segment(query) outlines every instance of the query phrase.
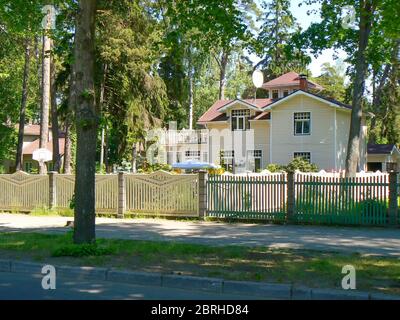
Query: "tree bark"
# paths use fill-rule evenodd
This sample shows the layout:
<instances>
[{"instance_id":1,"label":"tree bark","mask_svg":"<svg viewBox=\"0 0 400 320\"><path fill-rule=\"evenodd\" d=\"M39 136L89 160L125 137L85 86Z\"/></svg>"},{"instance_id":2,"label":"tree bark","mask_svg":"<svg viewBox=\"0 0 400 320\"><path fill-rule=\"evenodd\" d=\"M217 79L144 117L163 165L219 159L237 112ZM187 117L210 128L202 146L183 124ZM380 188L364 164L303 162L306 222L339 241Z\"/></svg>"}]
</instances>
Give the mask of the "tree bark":
<instances>
[{"instance_id":1,"label":"tree bark","mask_svg":"<svg viewBox=\"0 0 400 320\"><path fill-rule=\"evenodd\" d=\"M189 49L189 60L188 67L189 87L189 129L192 130L193 128L193 94L194 96L193 89L193 72L192 67L193 69L192 62L192 51L190 47Z\"/></svg>"},{"instance_id":2,"label":"tree bark","mask_svg":"<svg viewBox=\"0 0 400 320\"><path fill-rule=\"evenodd\" d=\"M72 156L71 152L72 142L71 136L72 132L72 123L71 119L74 111L76 102L75 95L75 78L74 67L75 66L71 65L71 71L70 78L68 104L68 108L66 117L65 122L65 134L64 157L64 161L63 172L66 174L71 174L72 170Z\"/></svg>"},{"instance_id":3,"label":"tree bark","mask_svg":"<svg viewBox=\"0 0 400 320\"><path fill-rule=\"evenodd\" d=\"M61 159L59 147L59 129L58 120L57 101L56 94L57 90L56 81L56 70L53 56L51 59L51 113L52 133L53 159L54 167L53 171L60 172L61 164Z\"/></svg>"},{"instance_id":4,"label":"tree bark","mask_svg":"<svg viewBox=\"0 0 400 320\"><path fill-rule=\"evenodd\" d=\"M356 71L353 92L351 122L347 151L346 162L346 177L355 176L358 168L360 157L359 150L360 152L360 142L362 113L362 100L365 87L365 82L367 71L367 65L365 55L372 24L372 20L375 9L373 0L360 1L360 8L359 39L357 56L355 69Z\"/></svg>"},{"instance_id":5,"label":"tree bark","mask_svg":"<svg viewBox=\"0 0 400 320\"><path fill-rule=\"evenodd\" d=\"M47 148L49 135L49 121L50 99L50 76L51 70L50 66L51 62L51 41L48 35L46 29L43 36L42 71L42 87L41 102L40 135L39 148ZM45 163L39 163L39 174L47 174L47 167Z\"/></svg>"},{"instance_id":6,"label":"tree bark","mask_svg":"<svg viewBox=\"0 0 400 320\"><path fill-rule=\"evenodd\" d=\"M221 55L221 59L216 58L217 61L219 66L220 71L219 80L219 99L224 101L225 97L226 77L226 70L229 58L229 50L225 49L224 48Z\"/></svg>"},{"instance_id":7,"label":"tree bark","mask_svg":"<svg viewBox=\"0 0 400 320\"><path fill-rule=\"evenodd\" d=\"M102 113L103 109L104 100L105 92L105 86L107 74L108 66L106 63L103 68L103 78L101 83L100 94L100 98L99 102L100 106L100 114ZM101 133L101 140L100 159L100 169L104 168L103 167L104 161L105 136L105 129L103 126Z\"/></svg>"},{"instance_id":8,"label":"tree bark","mask_svg":"<svg viewBox=\"0 0 400 320\"><path fill-rule=\"evenodd\" d=\"M95 44L95 28L96 0L80 0L76 22L75 55L76 95L76 106L75 119L77 135L76 171L75 188L75 204L74 243L78 244L85 243L93 243L95 240L95 181L96 159L96 146L98 122L98 118L96 110L96 103L94 81L94 68L95 56L94 52Z\"/></svg>"},{"instance_id":9,"label":"tree bark","mask_svg":"<svg viewBox=\"0 0 400 320\"><path fill-rule=\"evenodd\" d=\"M23 79L22 90L22 95L20 113L18 135L18 140L16 156L16 171L22 170L23 160L23 155L22 153L23 149L23 145L24 131L26 110L28 95L28 86L30 70L30 39L25 39L25 59Z\"/></svg>"}]
</instances>

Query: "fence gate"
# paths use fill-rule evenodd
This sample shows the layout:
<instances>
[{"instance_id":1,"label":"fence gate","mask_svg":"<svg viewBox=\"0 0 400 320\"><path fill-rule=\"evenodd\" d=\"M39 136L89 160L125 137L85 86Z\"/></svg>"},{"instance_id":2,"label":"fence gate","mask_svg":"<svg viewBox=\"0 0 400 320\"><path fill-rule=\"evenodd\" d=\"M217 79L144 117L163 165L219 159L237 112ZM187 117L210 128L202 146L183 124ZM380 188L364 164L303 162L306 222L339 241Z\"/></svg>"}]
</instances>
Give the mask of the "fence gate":
<instances>
[{"instance_id":1,"label":"fence gate","mask_svg":"<svg viewBox=\"0 0 400 320\"><path fill-rule=\"evenodd\" d=\"M197 217L199 214L199 209L198 174L181 174L177 175L162 171L159 171L151 174L126 174L126 209L127 213L133 213L159 215L179 215L191 217Z\"/></svg>"},{"instance_id":2,"label":"fence gate","mask_svg":"<svg viewBox=\"0 0 400 320\"><path fill-rule=\"evenodd\" d=\"M284 221L286 218L286 174L277 174L265 176L249 176L209 175L207 183L207 197L208 201L207 216L219 218L254 219L258 219L274 221Z\"/></svg>"},{"instance_id":3,"label":"fence gate","mask_svg":"<svg viewBox=\"0 0 400 320\"><path fill-rule=\"evenodd\" d=\"M31 175L20 171L13 174L4 174L0 175L0 199L1 209L6 210L32 210L38 207L46 206L49 202L49 181L47 176Z\"/></svg>"}]
</instances>

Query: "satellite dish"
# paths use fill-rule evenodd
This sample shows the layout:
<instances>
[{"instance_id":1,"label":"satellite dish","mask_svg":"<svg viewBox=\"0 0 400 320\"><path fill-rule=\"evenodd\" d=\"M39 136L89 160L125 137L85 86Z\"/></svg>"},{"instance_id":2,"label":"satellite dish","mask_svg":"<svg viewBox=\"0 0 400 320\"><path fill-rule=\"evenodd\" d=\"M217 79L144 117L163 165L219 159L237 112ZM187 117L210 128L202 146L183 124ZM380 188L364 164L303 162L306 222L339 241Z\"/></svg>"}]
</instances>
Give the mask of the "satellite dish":
<instances>
[{"instance_id":1,"label":"satellite dish","mask_svg":"<svg viewBox=\"0 0 400 320\"><path fill-rule=\"evenodd\" d=\"M45 148L41 148L35 150L32 155L33 160L35 160L41 163L47 162L52 160L52 152Z\"/></svg>"},{"instance_id":2,"label":"satellite dish","mask_svg":"<svg viewBox=\"0 0 400 320\"><path fill-rule=\"evenodd\" d=\"M255 70L253 73L252 77L253 83L256 88L261 88L264 82L264 78L263 73L259 70Z\"/></svg>"}]
</instances>

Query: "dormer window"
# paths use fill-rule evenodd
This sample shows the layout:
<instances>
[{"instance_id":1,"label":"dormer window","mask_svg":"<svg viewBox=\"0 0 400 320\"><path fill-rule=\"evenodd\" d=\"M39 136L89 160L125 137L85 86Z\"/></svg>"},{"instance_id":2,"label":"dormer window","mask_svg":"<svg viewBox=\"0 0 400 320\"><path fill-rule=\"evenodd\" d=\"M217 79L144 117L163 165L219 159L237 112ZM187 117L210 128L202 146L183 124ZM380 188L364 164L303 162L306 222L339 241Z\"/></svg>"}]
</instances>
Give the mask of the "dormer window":
<instances>
[{"instance_id":1,"label":"dormer window","mask_svg":"<svg viewBox=\"0 0 400 320\"><path fill-rule=\"evenodd\" d=\"M272 99L278 99L279 97L279 90L275 90L277 89L273 90L272 91Z\"/></svg>"},{"instance_id":2,"label":"dormer window","mask_svg":"<svg viewBox=\"0 0 400 320\"><path fill-rule=\"evenodd\" d=\"M231 119L232 127L232 131L237 130L246 130L250 129L249 116L250 118L250 110L246 109L241 109L239 110L232 110L232 115Z\"/></svg>"},{"instance_id":3,"label":"dormer window","mask_svg":"<svg viewBox=\"0 0 400 320\"><path fill-rule=\"evenodd\" d=\"M283 91L283 96L285 97L289 95L289 89L288 91L287 89Z\"/></svg>"}]
</instances>

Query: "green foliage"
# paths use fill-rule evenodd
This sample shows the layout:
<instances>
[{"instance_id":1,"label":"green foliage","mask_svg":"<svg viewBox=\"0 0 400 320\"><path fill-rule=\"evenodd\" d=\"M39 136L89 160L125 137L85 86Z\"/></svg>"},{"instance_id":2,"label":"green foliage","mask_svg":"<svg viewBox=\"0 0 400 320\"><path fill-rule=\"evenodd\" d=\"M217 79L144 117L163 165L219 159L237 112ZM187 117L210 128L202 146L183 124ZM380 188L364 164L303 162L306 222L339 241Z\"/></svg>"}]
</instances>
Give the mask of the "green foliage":
<instances>
[{"instance_id":1,"label":"green foliage","mask_svg":"<svg viewBox=\"0 0 400 320\"><path fill-rule=\"evenodd\" d=\"M267 80L271 79L290 71L295 71L302 73L306 70L307 64L310 63L310 58L302 50L302 48L292 41L293 35L300 32L299 26L290 10L290 0L273 0L271 1L263 1L261 5L263 9L261 32L259 34L255 45L257 53L263 57L263 60L259 63L264 71Z\"/></svg>"},{"instance_id":2,"label":"green foliage","mask_svg":"<svg viewBox=\"0 0 400 320\"><path fill-rule=\"evenodd\" d=\"M345 72L343 63L338 62L340 63L333 66L328 63L324 63L322 66L322 71L321 75L313 79L317 83L321 85L324 88L323 93L324 97L335 99L341 102L346 103L345 94L346 89L345 82Z\"/></svg>"},{"instance_id":3,"label":"green foliage","mask_svg":"<svg viewBox=\"0 0 400 320\"><path fill-rule=\"evenodd\" d=\"M75 194L74 194L69 202L69 208L72 210L76 209L75 208L76 203L75 202Z\"/></svg>"},{"instance_id":4,"label":"green foliage","mask_svg":"<svg viewBox=\"0 0 400 320\"><path fill-rule=\"evenodd\" d=\"M298 170L302 172L316 172L318 171L318 167L314 164L310 163L309 161L305 159L300 157L295 157L289 164L284 167L284 170L288 172L294 172Z\"/></svg>"},{"instance_id":5,"label":"green foliage","mask_svg":"<svg viewBox=\"0 0 400 320\"><path fill-rule=\"evenodd\" d=\"M302 172L316 172L318 171L318 167L314 164L311 163L307 160L301 157L295 157L290 163L286 165L276 164L270 164L265 168L271 172L278 172L283 171L290 172L294 172L298 170Z\"/></svg>"},{"instance_id":6,"label":"green foliage","mask_svg":"<svg viewBox=\"0 0 400 320\"><path fill-rule=\"evenodd\" d=\"M112 248L108 247L102 247L96 244L69 244L56 249L52 252L52 256L57 257L74 257L97 256L101 256L114 254L116 252Z\"/></svg>"},{"instance_id":7,"label":"green foliage","mask_svg":"<svg viewBox=\"0 0 400 320\"><path fill-rule=\"evenodd\" d=\"M282 171L284 171L285 167L281 165L272 163L267 165L266 170L270 171L270 172L274 173Z\"/></svg>"}]
</instances>

